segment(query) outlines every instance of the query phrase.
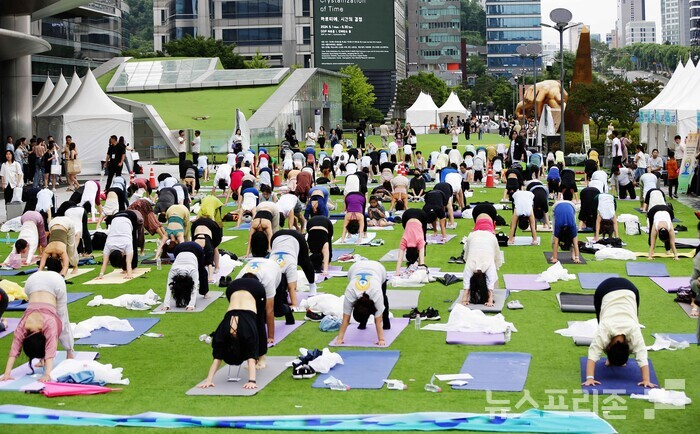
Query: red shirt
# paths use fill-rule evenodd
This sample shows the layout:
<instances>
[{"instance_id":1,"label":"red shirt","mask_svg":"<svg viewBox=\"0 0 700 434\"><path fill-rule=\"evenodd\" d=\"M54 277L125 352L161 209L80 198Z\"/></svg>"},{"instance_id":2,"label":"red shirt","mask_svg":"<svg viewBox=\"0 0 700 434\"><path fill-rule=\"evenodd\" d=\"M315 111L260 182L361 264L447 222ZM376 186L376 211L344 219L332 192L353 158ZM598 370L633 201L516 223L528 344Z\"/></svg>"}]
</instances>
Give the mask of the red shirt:
<instances>
[{"instance_id":1,"label":"red shirt","mask_svg":"<svg viewBox=\"0 0 700 434\"><path fill-rule=\"evenodd\" d=\"M230 181L231 179L230 186L230 187L232 191L236 191L240 188L242 184L242 180L245 174L242 171L238 170L234 170L231 174Z\"/></svg>"}]
</instances>

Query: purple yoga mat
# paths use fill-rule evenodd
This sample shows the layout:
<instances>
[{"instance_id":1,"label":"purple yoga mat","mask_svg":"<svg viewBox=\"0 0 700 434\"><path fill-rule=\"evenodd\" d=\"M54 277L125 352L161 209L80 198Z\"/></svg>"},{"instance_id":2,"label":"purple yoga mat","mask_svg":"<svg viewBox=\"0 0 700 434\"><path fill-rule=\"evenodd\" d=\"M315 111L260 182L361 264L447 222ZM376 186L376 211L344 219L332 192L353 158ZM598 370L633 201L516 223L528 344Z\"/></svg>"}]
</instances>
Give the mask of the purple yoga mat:
<instances>
[{"instance_id":1,"label":"purple yoga mat","mask_svg":"<svg viewBox=\"0 0 700 434\"><path fill-rule=\"evenodd\" d=\"M442 235L440 234L437 235L433 234L434 235L429 235L427 238L427 243L430 244L445 244L457 236L453 234L447 234L445 243L442 240Z\"/></svg>"},{"instance_id":2,"label":"purple yoga mat","mask_svg":"<svg viewBox=\"0 0 700 434\"><path fill-rule=\"evenodd\" d=\"M477 345L481 346L486 345L505 345L505 337L504 333L492 334L481 332L468 332L448 331L446 335L446 343L456 345Z\"/></svg>"},{"instance_id":3,"label":"purple yoga mat","mask_svg":"<svg viewBox=\"0 0 700 434\"><path fill-rule=\"evenodd\" d=\"M335 347L378 347L375 343L377 339L376 329L373 323L368 322L366 330L359 330L356 324L350 324L346 331L343 344L339 345L335 343L336 339L335 337L328 346ZM410 321L404 318L390 318L391 326L391 330L384 330L385 343L385 347L389 347L403 330L409 325Z\"/></svg>"},{"instance_id":4,"label":"purple yoga mat","mask_svg":"<svg viewBox=\"0 0 700 434\"><path fill-rule=\"evenodd\" d=\"M504 274L503 277L506 289L511 290L550 290L550 285L546 282L536 282L538 275L532 274Z\"/></svg>"},{"instance_id":5,"label":"purple yoga mat","mask_svg":"<svg viewBox=\"0 0 700 434\"><path fill-rule=\"evenodd\" d=\"M584 393L596 393L600 395L614 395L646 394L648 390L650 390L636 384L641 381L641 371L635 359L630 358L625 366L621 367L605 366L605 358L603 358L596 363L595 374L595 379L602 383L596 386L582 386ZM585 381L586 373L587 357L580 357L581 375L581 382ZM650 378L651 382L658 385L659 383L651 361L649 359L648 364L650 372Z\"/></svg>"},{"instance_id":6,"label":"purple yoga mat","mask_svg":"<svg viewBox=\"0 0 700 434\"><path fill-rule=\"evenodd\" d=\"M689 277L650 277L651 280L668 293L673 293L678 292L679 289L683 287L690 287L690 281Z\"/></svg>"},{"instance_id":7,"label":"purple yoga mat","mask_svg":"<svg viewBox=\"0 0 700 434\"><path fill-rule=\"evenodd\" d=\"M297 320L294 325L287 325L284 320L275 320L275 344L268 344L268 348L277 345L285 338L298 328L302 326L306 322Z\"/></svg>"},{"instance_id":8,"label":"purple yoga mat","mask_svg":"<svg viewBox=\"0 0 700 434\"><path fill-rule=\"evenodd\" d=\"M310 292L297 292L297 303L301 303L302 300L305 300L317 295L325 294L322 292L318 292L312 296ZM289 301L289 296L288 298L288 303Z\"/></svg>"},{"instance_id":9,"label":"purple yoga mat","mask_svg":"<svg viewBox=\"0 0 700 434\"><path fill-rule=\"evenodd\" d=\"M5 318L7 322L7 328L2 332L0 332L0 338L2 338L10 334L13 334L20 320L19 318Z\"/></svg>"}]
</instances>

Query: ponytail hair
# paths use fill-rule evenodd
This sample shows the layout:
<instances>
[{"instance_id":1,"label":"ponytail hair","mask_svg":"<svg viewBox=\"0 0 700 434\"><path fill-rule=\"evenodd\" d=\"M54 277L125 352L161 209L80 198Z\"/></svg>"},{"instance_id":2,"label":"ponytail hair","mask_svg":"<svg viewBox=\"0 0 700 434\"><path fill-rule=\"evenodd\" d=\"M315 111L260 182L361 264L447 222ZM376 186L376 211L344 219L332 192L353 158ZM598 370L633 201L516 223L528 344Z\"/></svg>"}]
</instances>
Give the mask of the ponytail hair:
<instances>
[{"instance_id":1,"label":"ponytail hair","mask_svg":"<svg viewBox=\"0 0 700 434\"><path fill-rule=\"evenodd\" d=\"M469 301L470 304L485 304L488 300L488 286L486 280L486 275L480 270L475 271L470 278Z\"/></svg>"}]
</instances>

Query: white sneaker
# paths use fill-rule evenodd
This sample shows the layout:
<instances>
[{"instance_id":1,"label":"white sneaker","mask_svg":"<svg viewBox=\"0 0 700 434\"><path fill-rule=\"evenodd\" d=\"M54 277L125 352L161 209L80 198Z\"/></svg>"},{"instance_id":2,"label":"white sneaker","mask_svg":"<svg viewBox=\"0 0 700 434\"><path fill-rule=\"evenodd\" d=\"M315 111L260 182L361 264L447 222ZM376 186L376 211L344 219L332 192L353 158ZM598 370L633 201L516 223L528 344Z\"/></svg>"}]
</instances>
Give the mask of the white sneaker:
<instances>
[{"instance_id":1,"label":"white sneaker","mask_svg":"<svg viewBox=\"0 0 700 434\"><path fill-rule=\"evenodd\" d=\"M507 303L507 307L512 310L523 309L524 307L520 301L518 300L514 300Z\"/></svg>"}]
</instances>

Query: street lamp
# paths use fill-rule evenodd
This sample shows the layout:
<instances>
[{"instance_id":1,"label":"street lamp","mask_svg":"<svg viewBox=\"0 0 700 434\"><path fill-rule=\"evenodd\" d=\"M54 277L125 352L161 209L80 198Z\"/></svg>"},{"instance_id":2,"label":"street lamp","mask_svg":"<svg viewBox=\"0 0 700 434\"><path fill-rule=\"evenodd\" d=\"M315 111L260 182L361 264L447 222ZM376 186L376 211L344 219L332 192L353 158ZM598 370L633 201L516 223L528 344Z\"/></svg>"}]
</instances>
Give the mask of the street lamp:
<instances>
[{"instance_id":1,"label":"street lamp","mask_svg":"<svg viewBox=\"0 0 700 434\"><path fill-rule=\"evenodd\" d=\"M551 11L550 18L555 24L552 25L544 23L540 23L541 26L551 28L557 30L560 35L560 60L561 64L560 77L560 104L561 110L560 133L561 150L565 153L565 122L564 113L565 109L563 100L564 96L564 89L563 84L565 76L564 68L563 47L563 35L564 31L577 26L582 23L571 23L572 14L569 10L562 8L558 8Z\"/></svg>"}]
</instances>

